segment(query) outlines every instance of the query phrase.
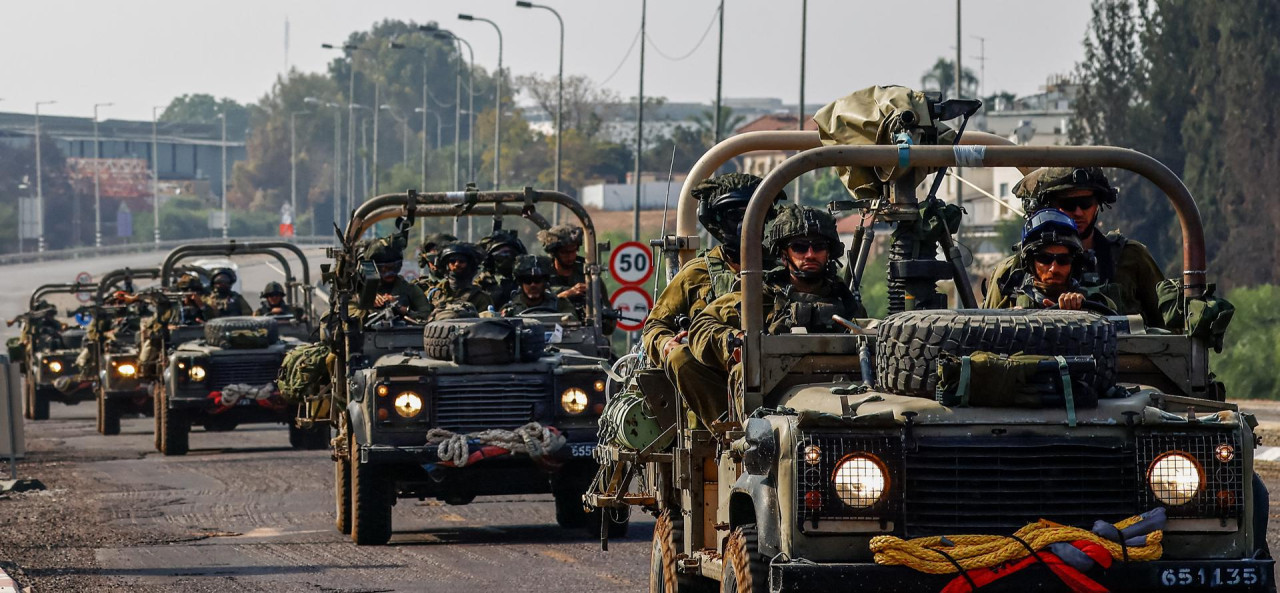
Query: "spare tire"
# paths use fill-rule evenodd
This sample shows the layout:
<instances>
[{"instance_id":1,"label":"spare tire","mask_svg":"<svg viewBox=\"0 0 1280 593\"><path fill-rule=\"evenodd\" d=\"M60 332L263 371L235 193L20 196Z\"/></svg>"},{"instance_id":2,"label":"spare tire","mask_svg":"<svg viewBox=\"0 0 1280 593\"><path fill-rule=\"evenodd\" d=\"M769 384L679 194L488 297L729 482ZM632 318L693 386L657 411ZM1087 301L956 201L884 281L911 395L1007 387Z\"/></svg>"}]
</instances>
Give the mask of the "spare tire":
<instances>
[{"instance_id":1,"label":"spare tire","mask_svg":"<svg viewBox=\"0 0 1280 593\"><path fill-rule=\"evenodd\" d=\"M502 364L514 362L528 362L539 359L546 347L546 338L542 324L535 320L513 318L509 319L493 318L462 318L430 322L424 329L424 354L429 358L463 364ZM519 353L515 350L518 341Z\"/></svg>"},{"instance_id":2,"label":"spare tire","mask_svg":"<svg viewBox=\"0 0 1280 593\"><path fill-rule=\"evenodd\" d=\"M250 349L265 348L279 341L278 326L276 320L266 317L233 316L212 319L204 324L204 335L206 343L215 347L231 349Z\"/></svg>"},{"instance_id":3,"label":"spare tire","mask_svg":"<svg viewBox=\"0 0 1280 593\"><path fill-rule=\"evenodd\" d=\"M904 395L934 398L938 379L936 364L942 352L963 356L979 351L1001 354L1019 353L1055 356L1092 355L1096 360L1095 372L1080 378L1101 395L1115 384L1116 346L1115 329L1105 317L1082 311L1008 309L1004 310L922 310L899 313L887 317L878 327L876 353L876 380L878 389Z\"/></svg>"}]
</instances>

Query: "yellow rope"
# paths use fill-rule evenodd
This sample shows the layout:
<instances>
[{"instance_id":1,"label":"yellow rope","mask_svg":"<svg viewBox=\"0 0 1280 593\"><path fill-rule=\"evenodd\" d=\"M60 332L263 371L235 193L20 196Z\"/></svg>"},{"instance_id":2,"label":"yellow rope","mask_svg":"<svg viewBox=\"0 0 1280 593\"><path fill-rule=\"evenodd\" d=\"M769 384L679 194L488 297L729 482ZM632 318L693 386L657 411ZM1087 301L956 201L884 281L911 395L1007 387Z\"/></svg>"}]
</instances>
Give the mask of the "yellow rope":
<instances>
[{"instance_id":1,"label":"yellow rope","mask_svg":"<svg viewBox=\"0 0 1280 593\"><path fill-rule=\"evenodd\" d=\"M966 571L990 567L1029 556L1027 548L1017 541L1007 536L985 535L962 535L942 537L928 537L906 540L893 536L877 536L869 543L875 562L882 565L902 565L927 574L950 574L958 572L957 568L943 553L949 556ZM1014 536L1024 541L1034 550L1039 551L1054 543L1087 540L1108 549L1114 559L1125 559L1125 551L1120 544L1099 536L1087 530L1063 525L1042 519L1017 531ZM1127 558L1131 561L1157 561L1162 555L1162 531L1154 531L1146 536L1144 545L1127 547ZM1115 524L1117 529L1122 529L1139 521L1140 517L1134 516Z\"/></svg>"}]
</instances>

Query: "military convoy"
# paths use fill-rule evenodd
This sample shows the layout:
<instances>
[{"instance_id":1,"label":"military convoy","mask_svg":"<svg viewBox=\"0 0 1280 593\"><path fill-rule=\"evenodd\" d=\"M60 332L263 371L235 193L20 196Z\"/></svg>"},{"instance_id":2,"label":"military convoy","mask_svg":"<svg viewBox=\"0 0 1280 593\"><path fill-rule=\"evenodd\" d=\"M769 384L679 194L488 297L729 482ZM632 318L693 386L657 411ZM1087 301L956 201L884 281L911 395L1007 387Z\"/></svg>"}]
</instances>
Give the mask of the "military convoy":
<instances>
[{"instance_id":1,"label":"military convoy","mask_svg":"<svg viewBox=\"0 0 1280 593\"><path fill-rule=\"evenodd\" d=\"M22 336L11 339L8 345L11 358L20 361L20 371L23 375L24 417L31 420L44 420L49 418L50 402L57 401L71 406L94 398L94 392L91 385L78 383L65 392L55 387L55 382L65 377L75 377L81 372L76 363L86 331L78 327L68 327L59 319L56 305L46 302L46 298L58 294L70 295L91 292L95 287L89 284L59 283L39 286L30 297L27 312L9 323L22 323Z\"/></svg>"},{"instance_id":2,"label":"military convoy","mask_svg":"<svg viewBox=\"0 0 1280 593\"><path fill-rule=\"evenodd\" d=\"M564 527L599 530L600 514L586 511L580 496L598 470L591 454L596 442L596 422L605 400L608 343L603 334L599 296L602 289L595 229L579 203L562 194L528 189L523 192L460 192L444 194L398 194L375 197L357 208L325 277L333 291L324 333L333 361L323 396L334 404L314 407L326 411L339 436L334 441L336 526L360 545L386 543L392 534L392 507L398 498L436 498L450 504L466 504L477 496L534 493L554 493L557 522ZM453 318L424 323L373 307L380 280L362 237L376 222L396 218L398 237L406 237L416 218L462 216L523 217L544 230L550 226L535 208L539 203L562 207L579 218L586 233L586 267L591 294L584 319L550 310L532 309L520 317ZM626 521L607 527L616 536L626 533Z\"/></svg>"},{"instance_id":3,"label":"military convoy","mask_svg":"<svg viewBox=\"0 0 1280 593\"><path fill-rule=\"evenodd\" d=\"M1267 494L1253 470L1256 420L1224 401L1224 388L1210 373L1207 349L1220 340L1226 319L1192 318L1172 332L1145 327L1140 317L1053 310L978 310L954 241L955 226L927 235L937 199L915 195L924 174L949 167L1056 166L1125 168L1152 181L1172 202L1183 233L1181 307L1205 313L1218 305L1207 291L1204 240L1196 205L1179 179L1147 155L1112 147L1020 147L989 135L966 133L952 146L938 141L938 120L959 107L918 96L909 104L881 102L847 120L866 121L879 138L839 142L835 134L760 131L736 136L712 148L695 166L680 197L678 234L661 243L683 249L696 244L695 204L688 190L734 156L752 150L800 150L763 179L743 221L741 282L744 328L740 367L729 387L745 404L724 422L698 426L662 371L642 368L630 376L622 396L645 404L628 438L606 434L596 454L606 468L585 499L597 508L639 507L658 515L651 552L651 591L753 591L865 590L869 591L1072 590L1274 590L1273 565L1266 542ZM799 175L823 167L840 167L856 199L831 208L854 209L896 228L889 245L889 316L848 320L849 334L769 334L764 331L761 239L772 197ZM939 282L960 286L960 309L951 309ZM851 247L858 279L866 262L860 233ZM1010 361L1034 355L1035 373Z\"/></svg>"},{"instance_id":4,"label":"military convoy","mask_svg":"<svg viewBox=\"0 0 1280 593\"><path fill-rule=\"evenodd\" d=\"M132 295L136 290L135 282L139 280L157 280L161 270L154 268L133 270L125 268L106 273L99 281L91 310L93 323L99 328L90 335L87 346L90 350L87 357L93 367L91 373L96 379L93 383L97 408L97 428L101 435L119 435L122 416L129 414L153 414L150 385L141 378L138 345L141 319L144 315L145 303L123 303L112 297L117 289Z\"/></svg>"}]
</instances>

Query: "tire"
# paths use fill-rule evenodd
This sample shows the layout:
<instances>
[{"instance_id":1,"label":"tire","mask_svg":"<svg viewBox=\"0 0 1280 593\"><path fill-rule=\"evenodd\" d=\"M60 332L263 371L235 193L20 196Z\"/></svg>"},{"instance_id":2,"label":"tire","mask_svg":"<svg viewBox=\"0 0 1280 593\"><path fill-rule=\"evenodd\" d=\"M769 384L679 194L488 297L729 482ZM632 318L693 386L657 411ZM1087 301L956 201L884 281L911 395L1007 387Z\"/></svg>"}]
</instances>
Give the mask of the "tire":
<instances>
[{"instance_id":1,"label":"tire","mask_svg":"<svg viewBox=\"0 0 1280 593\"><path fill-rule=\"evenodd\" d=\"M1071 355L1093 355L1097 366L1095 372L1081 378L1100 396L1115 384L1116 340L1114 327L1103 317L1088 312L1053 310L917 310L890 315L880 324L877 334L876 357L876 380L878 389L903 395L934 398L937 381L937 362L943 351L959 357L982 351L998 354Z\"/></svg>"},{"instance_id":2,"label":"tire","mask_svg":"<svg viewBox=\"0 0 1280 593\"><path fill-rule=\"evenodd\" d=\"M359 462L358 446L353 437L350 437L348 462L350 469L351 512L350 537L358 545L384 545L389 541L392 531L392 506L394 499L393 485L389 478L377 467L367 463L363 464Z\"/></svg>"},{"instance_id":3,"label":"tire","mask_svg":"<svg viewBox=\"0 0 1280 593\"><path fill-rule=\"evenodd\" d=\"M677 571L676 560L683 537L683 518L677 509L669 509L662 512L654 526L650 560L651 571L649 585L649 593L705 593L712 590L711 581L701 576L681 574Z\"/></svg>"},{"instance_id":4,"label":"tire","mask_svg":"<svg viewBox=\"0 0 1280 593\"><path fill-rule=\"evenodd\" d=\"M165 456L177 456L186 455L189 450L189 443L190 421L183 410L176 410L168 409L167 402L167 393L158 398L157 423L158 433L160 441L159 451Z\"/></svg>"},{"instance_id":5,"label":"tire","mask_svg":"<svg viewBox=\"0 0 1280 593\"><path fill-rule=\"evenodd\" d=\"M119 402L108 399L102 392L97 394L98 410L98 430L100 434L110 436L119 434L121 429L121 412Z\"/></svg>"},{"instance_id":6,"label":"tire","mask_svg":"<svg viewBox=\"0 0 1280 593\"><path fill-rule=\"evenodd\" d=\"M582 492L572 492L565 490L554 492L556 521L561 528L570 529L582 529L587 527L589 514L583 509Z\"/></svg>"},{"instance_id":7,"label":"tire","mask_svg":"<svg viewBox=\"0 0 1280 593\"><path fill-rule=\"evenodd\" d=\"M768 593L768 560L759 552L758 541L758 533L754 524L748 524L735 529L731 534L725 549L723 576L720 589L721 593Z\"/></svg>"},{"instance_id":8,"label":"tire","mask_svg":"<svg viewBox=\"0 0 1280 593\"><path fill-rule=\"evenodd\" d=\"M520 334L520 352L511 352L513 361L526 362L534 361L541 357L546 347L546 335L541 323L535 320L482 318L465 318L438 321L430 323L424 328L424 354L430 358L443 361L455 361L453 345L460 330L475 325L498 322L512 324Z\"/></svg>"},{"instance_id":9,"label":"tire","mask_svg":"<svg viewBox=\"0 0 1280 593\"><path fill-rule=\"evenodd\" d=\"M32 388L30 409L31 413L30 419L35 420L48 420L50 415L50 397L43 389L38 386L33 385Z\"/></svg>"},{"instance_id":10,"label":"tire","mask_svg":"<svg viewBox=\"0 0 1280 593\"><path fill-rule=\"evenodd\" d=\"M216 318L208 321L204 326L204 339L211 346L230 349L248 349L265 348L279 341L278 325L275 319L267 317L253 317L238 316Z\"/></svg>"},{"instance_id":11,"label":"tire","mask_svg":"<svg viewBox=\"0 0 1280 593\"><path fill-rule=\"evenodd\" d=\"M350 462L347 456L336 456L334 466L335 525L338 531L345 535L351 535L352 526L352 496L350 467Z\"/></svg>"},{"instance_id":12,"label":"tire","mask_svg":"<svg viewBox=\"0 0 1280 593\"><path fill-rule=\"evenodd\" d=\"M23 409L23 415L26 420L34 420L35 406L34 387L29 378L24 378L23 385L23 398L24 402Z\"/></svg>"},{"instance_id":13,"label":"tire","mask_svg":"<svg viewBox=\"0 0 1280 593\"><path fill-rule=\"evenodd\" d=\"M163 401L162 397L164 389L162 381L154 381L152 384L151 393L153 404L153 421L154 425L153 436L153 443L156 451L161 451L162 437L161 439L162 431L161 421L163 414Z\"/></svg>"},{"instance_id":14,"label":"tire","mask_svg":"<svg viewBox=\"0 0 1280 593\"><path fill-rule=\"evenodd\" d=\"M327 423L317 422L310 428L298 428L291 418L289 425L289 441L292 448L298 450L318 450L327 449L330 444L330 431Z\"/></svg>"}]
</instances>

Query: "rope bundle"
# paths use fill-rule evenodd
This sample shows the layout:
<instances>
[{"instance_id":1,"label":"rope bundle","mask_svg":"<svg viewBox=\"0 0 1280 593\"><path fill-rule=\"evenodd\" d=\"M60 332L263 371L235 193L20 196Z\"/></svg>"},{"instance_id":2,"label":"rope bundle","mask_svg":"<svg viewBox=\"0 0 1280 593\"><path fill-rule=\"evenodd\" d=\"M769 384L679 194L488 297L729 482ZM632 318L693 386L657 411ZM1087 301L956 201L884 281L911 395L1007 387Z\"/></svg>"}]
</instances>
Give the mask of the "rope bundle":
<instances>
[{"instance_id":1,"label":"rope bundle","mask_svg":"<svg viewBox=\"0 0 1280 593\"><path fill-rule=\"evenodd\" d=\"M564 437L552 428L543 426L536 422L531 422L514 430L491 429L465 435L438 428L431 429L427 434L427 445L437 445L437 453L442 462L450 462L456 467L463 467L468 463L470 456L470 444L474 443L481 446L495 446L514 453L523 453L537 459L548 453L558 450L566 442Z\"/></svg>"},{"instance_id":2,"label":"rope bundle","mask_svg":"<svg viewBox=\"0 0 1280 593\"><path fill-rule=\"evenodd\" d=\"M991 567L1030 556L1029 548L1038 552L1053 544L1087 541L1105 548L1115 560L1140 561L1158 560L1162 554L1162 531L1155 531L1146 535L1142 546L1125 546L1084 529L1068 526L1041 519L1018 530L1013 536L983 535L939 536L906 540L893 536L877 536L870 541L870 548L877 564L905 566L924 573L941 575ZM1142 516L1134 516L1115 524L1118 531L1142 521Z\"/></svg>"}]
</instances>

